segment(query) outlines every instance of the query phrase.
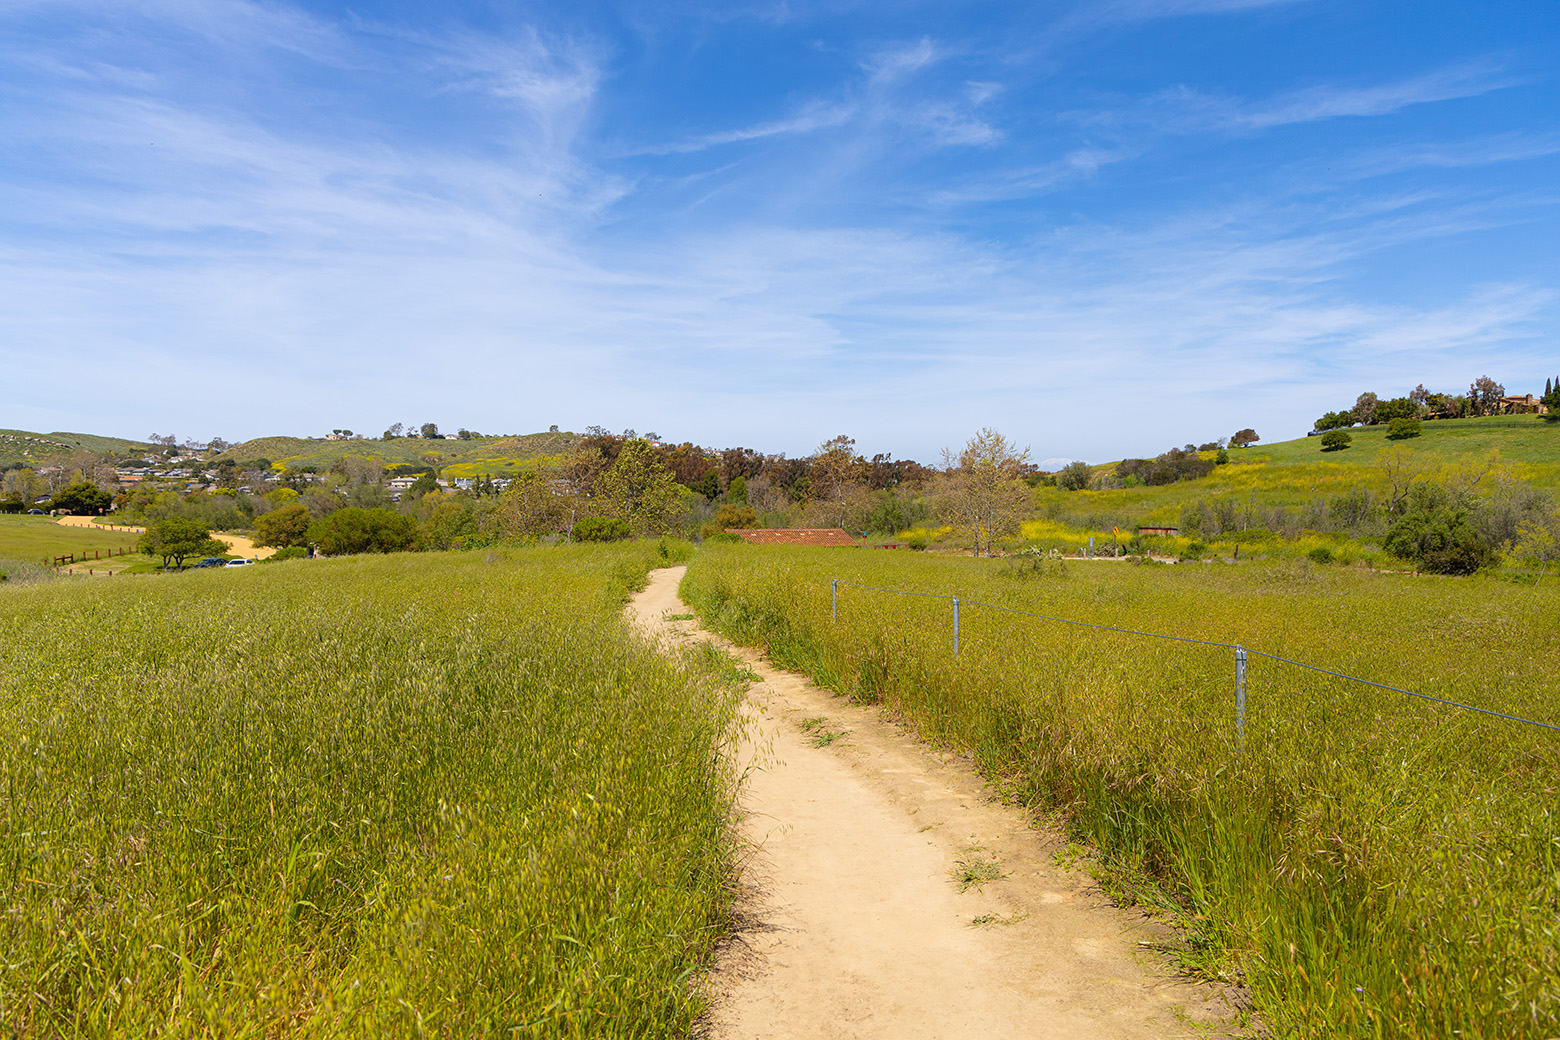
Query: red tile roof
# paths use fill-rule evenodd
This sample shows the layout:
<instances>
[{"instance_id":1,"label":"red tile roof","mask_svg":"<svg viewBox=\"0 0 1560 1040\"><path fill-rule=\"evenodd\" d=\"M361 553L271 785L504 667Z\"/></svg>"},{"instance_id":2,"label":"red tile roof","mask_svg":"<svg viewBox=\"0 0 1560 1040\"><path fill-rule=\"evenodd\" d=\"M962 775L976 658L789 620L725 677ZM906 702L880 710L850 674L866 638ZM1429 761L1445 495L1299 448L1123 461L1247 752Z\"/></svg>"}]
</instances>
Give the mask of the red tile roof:
<instances>
[{"instance_id":1,"label":"red tile roof","mask_svg":"<svg viewBox=\"0 0 1560 1040\"><path fill-rule=\"evenodd\" d=\"M728 529L728 533L736 534L751 544L772 545L838 547L856 547L859 543L843 529L830 529Z\"/></svg>"}]
</instances>

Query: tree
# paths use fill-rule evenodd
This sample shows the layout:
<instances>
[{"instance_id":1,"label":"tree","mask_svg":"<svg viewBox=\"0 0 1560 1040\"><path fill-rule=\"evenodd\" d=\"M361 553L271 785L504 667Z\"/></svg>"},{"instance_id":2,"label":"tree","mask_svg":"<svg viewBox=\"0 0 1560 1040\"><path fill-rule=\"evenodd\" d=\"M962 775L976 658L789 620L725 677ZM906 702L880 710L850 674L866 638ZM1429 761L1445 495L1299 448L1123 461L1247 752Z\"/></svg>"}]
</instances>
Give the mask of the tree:
<instances>
[{"instance_id":1,"label":"tree","mask_svg":"<svg viewBox=\"0 0 1560 1040\"><path fill-rule=\"evenodd\" d=\"M1401 397L1380 402L1375 413L1375 422L1380 423L1390 423L1396 419L1417 419L1419 412L1419 406L1409 398Z\"/></svg>"},{"instance_id":2,"label":"tree","mask_svg":"<svg viewBox=\"0 0 1560 1040\"><path fill-rule=\"evenodd\" d=\"M1546 380L1546 391L1540 402L1545 406L1551 416L1560 414L1560 378L1556 378L1551 384Z\"/></svg>"},{"instance_id":3,"label":"tree","mask_svg":"<svg viewBox=\"0 0 1560 1040\"><path fill-rule=\"evenodd\" d=\"M679 486L646 440L634 438L624 442L616 460L596 481L596 488L603 511L609 515L626 521L635 532L661 534L671 527L681 493Z\"/></svg>"},{"instance_id":4,"label":"tree","mask_svg":"<svg viewBox=\"0 0 1560 1040\"><path fill-rule=\"evenodd\" d=\"M1337 412L1331 411L1323 414L1314 424L1314 430L1327 431L1346 427L1352 424L1354 420L1351 412Z\"/></svg>"},{"instance_id":5,"label":"tree","mask_svg":"<svg viewBox=\"0 0 1560 1040\"><path fill-rule=\"evenodd\" d=\"M1335 429L1323 435L1321 442L1323 451L1331 451L1340 450L1348 447L1352 440L1352 436L1346 431L1339 429Z\"/></svg>"},{"instance_id":6,"label":"tree","mask_svg":"<svg viewBox=\"0 0 1560 1040\"><path fill-rule=\"evenodd\" d=\"M302 503L294 502L255 517L254 524L256 545L280 548L308 545L307 533L313 519L312 511Z\"/></svg>"},{"instance_id":7,"label":"tree","mask_svg":"<svg viewBox=\"0 0 1560 1040\"><path fill-rule=\"evenodd\" d=\"M714 522L723 530L732 529L755 529L759 527L759 520L756 511L749 505L724 504L720 506L716 513Z\"/></svg>"},{"instance_id":8,"label":"tree","mask_svg":"<svg viewBox=\"0 0 1560 1040\"><path fill-rule=\"evenodd\" d=\"M1254 429L1248 428L1239 431L1230 437L1230 445L1243 448L1260 440L1259 436Z\"/></svg>"},{"instance_id":9,"label":"tree","mask_svg":"<svg viewBox=\"0 0 1560 1040\"><path fill-rule=\"evenodd\" d=\"M1475 414L1480 416L1494 414L1499 410L1500 399L1505 395L1505 387L1484 374L1470 385L1468 398Z\"/></svg>"},{"instance_id":10,"label":"tree","mask_svg":"<svg viewBox=\"0 0 1560 1040\"><path fill-rule=\"evenodd\" d=\"M464 441L468 441L477 435L465 428L462 428L457 431L457 439Z\"/></svg>"},{"instance_id":11,"label":"tree","mask_svg":"<svg viewBox=\"0 0 1560 1040\"><path fill-rule=\"evenodd\" d=\"M422 438L427 439L442 439L437 424L429 422L421 425L420 430Z\"/></svg>"},{"instance_id":12,"label":"tree","mask_svg":"<svg viewBox=\"0 0 1560 1040\"><path fill-rule=\"evenodd\" d=\"M387 441L400 438L403 434L404 430L403 424L398 422L387 428L382 436L382 440Z\"/></svg>"},{"instance_id":13,"label":"tree","mask_svg":"<svg viewBox=\"0 0 1560 1040\"><path fill-rule=\"evenodd\" d=\"M424 495L440 491L436 476L431 473L425 472L420 474L408 489L407 498L412 501L420 500Z\"/></svg>"},{"instance_id":14,"label":"tree","mask_svg":"<svg viewBox=\"0 0 1560 1040\"><path fill-rule=\"evenodd\" d=\"M1390 420L1388 424L1388 438L1394 440L1407 439L1420 436L1422 431L1422 425L1421 420L1417 418L1398 417Z\"/></svg>"},{"instance_id":15,"label":"tree","mask_svg":"<svg viewBox=\"0 0 1560 1040\"><path fill-rule=\"evenodd\" d=\"M328 556L362 553L386 553L416 549L418 534L416 521L391 509L348 507L335 511L310 525L307 534L308 542L314 543Z\"/></svg>"},{"instance_id":16,"label":"tree","mask_svg":"<svg viewBox=\"0 0 1560 1040\"><path fill-rule=\"evenodd\" d=\"M573 525L580 504L566 481L559 480L551 470L530 470L514 479L504 493L499 506L499 523L507 537L531 537L568 531Z\"/></svg>"},{"instance_id":17,"label":"tree","mask_svg":"<svg viewBox=\"0 0 1560 1040\"><path fill-rule=\"evenodd\" d=\"M112 495L103 491L89 481L76 481L56 493L49 504L49 508L78 515L93 515L107 509L113 502Z\"/></svg>"},{"instance_id":18,"label":"tree","mask_svg":"<svg viewBox=\"0 0 1560 1040\"><path fill-rule=\"evenodd\" d=\"M1375 414L1379 400L1376 394L1372 392L1366 392L1359 396L1352 410L1352 415L1355 423L1362 425L1372 425L1375 421Z\"/></svg>"},{"instance_id":19,"label":"tree","mask_svg":"<svg viewBox=\"0 0 1560 1040\"><path fill-rule=\"evenodd\" d=\"M1072 460L1058 474L1056 480L1057 486L1063 490L1076 491L1088 489L1092 481L1092 469L1087 463L1080 460Z\"/></svg>"},{"instance_id":20,"label":"tree","mask_svg":"<svg viewBox=\"0 0 1560 1040\"><path fill-rule=\"evenodd\" d=\"M1408 397L1419 409L1421 414L1428 409L1430 400L1432 395L1421 382L1414 390L1409 393Z\"/></svg>"},{"instance_id":21,"label":"tree","mask_svg":"<svg viewBox=\"0 0 1560 1040\"><path fill-rule=\"evenodd\" d=\"M943 520L970 541L974 556L990 555L995 540L1017 533L1028 511L1032 496L1028 485L1021 477L1030 454L1029 448L1019 449L996 430L984 428L968 441L956 460L950 449L944 452L945 473L937 495Z\"/></svg>"},{"instance_id":22,"label":"tree","mask_svg":"<svg viewBox=\"0 0 1560 1040\"><path fill-rule=\"evenodd\" d=\"M172 516L150 522L137 547L144 554L161 558L163 567L168 568L170 560L175 567L182 567L184 560L190 557L204 555L217 556L226 552L227 546L211 537L207 527L187 517Z\"/></svg>"}]
</instances>

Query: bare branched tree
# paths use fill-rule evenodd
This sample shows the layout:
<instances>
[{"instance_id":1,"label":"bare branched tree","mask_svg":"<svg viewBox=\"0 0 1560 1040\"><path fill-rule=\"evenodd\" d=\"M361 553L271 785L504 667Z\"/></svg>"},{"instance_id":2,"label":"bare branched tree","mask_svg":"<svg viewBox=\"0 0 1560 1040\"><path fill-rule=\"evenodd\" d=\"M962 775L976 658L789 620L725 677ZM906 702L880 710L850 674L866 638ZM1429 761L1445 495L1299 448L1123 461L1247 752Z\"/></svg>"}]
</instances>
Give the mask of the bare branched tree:
<instances>
[{"instance_id":1,"label":"bare branched tree","mask_svg":"<svg viewBox=\"0 0 1560 1040\"><path fill-rule=\"evenodd\" d=\"M1020 449L995 429L985 428L968 441L959 456L946 449L943 454L945 472L939 483L937 498L943 520L968 539L975 556L990 555L995 540L1017 533L1032 506L1031 490L1021 475L1030 455L1029 447Z\"/></svg>"}]
</instances>

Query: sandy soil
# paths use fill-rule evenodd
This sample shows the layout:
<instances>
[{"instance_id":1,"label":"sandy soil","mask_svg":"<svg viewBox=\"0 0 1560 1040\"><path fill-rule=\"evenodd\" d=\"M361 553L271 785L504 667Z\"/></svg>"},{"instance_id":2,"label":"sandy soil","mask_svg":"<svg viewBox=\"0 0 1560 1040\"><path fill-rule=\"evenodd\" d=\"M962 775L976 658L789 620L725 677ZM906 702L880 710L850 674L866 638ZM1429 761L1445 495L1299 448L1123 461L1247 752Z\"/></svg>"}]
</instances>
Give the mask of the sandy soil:
<instances>
[{"instance_id":1,"label":"sandy soil","mask_svg":"<svg viewBox=\"0 0 1560 1040\"><path fill-rule=\"evenodd\" d=\"M218 532L214 532L213 537L227 545L229 554L249 559L260 560L268 558L278 550L271 547L258 547L247 537ZM59 518L58 524L75 527L99 527L117 531L141 533L144 528L95 524L89 516L64 516Z\"/></svg>"},{"instance_id":2,"label":"sandy soil","mask_svg":"<svg viewBox=\"0 0 1560 1040\"><path fill-rule=\"evenodd\" d=\"M1174 939L1159 923L1112 906L1085 872L1065 864L1065 842L1058 834L1037 828L1020 809L1001 804L962 758L930 749L874 710L859 708L683 621L667 619L687 611L675 594L684 568L657 570L629 610L645 631L670 642L711 638L741 658L762 679L748 694L740 834L749 850L738 909L739 932L727 943L711 983L716 997L706 1034L719 1040L820 1037L949 1038L1132 1038L1229 1035L1229 1008L1220 991L1176 978L1169 960L1154 947ZM1002 878L961 892L953 874L961 862L995 861ZM812 745L819 732L845 734L821 749Z\"/></svg>"}]
</instances>

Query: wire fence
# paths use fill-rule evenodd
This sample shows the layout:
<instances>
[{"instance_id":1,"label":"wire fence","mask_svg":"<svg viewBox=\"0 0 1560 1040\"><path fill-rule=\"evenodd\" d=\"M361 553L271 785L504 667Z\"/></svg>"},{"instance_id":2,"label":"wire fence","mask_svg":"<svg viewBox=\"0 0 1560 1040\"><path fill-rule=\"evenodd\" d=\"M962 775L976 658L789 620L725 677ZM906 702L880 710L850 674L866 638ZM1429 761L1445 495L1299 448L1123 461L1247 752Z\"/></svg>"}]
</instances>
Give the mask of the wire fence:
<instances>
[{"instance_id":1,"label":"wire fence","mask_svg":"<svg viewBox=\"0 0 1560 1040\"><path fill-rule=\"evenodd\" d=\"M983 608L1066 625L1158 640L1178 642L1234 650L1237 741L1237 750L1243 749L1246 717L1246 670L1249 653L1277 663L1321 673L1348 681L1463 710L1560 733L1560 725L1529 719L1370 680L1233 643L1150 632L1053 616L945 594L886 588L831 578L831 615L837 623L839 611L839 588L843 586L884 593L949 601L952 607L952 639L954 655L959 653L960 605Z\"/></svg>"}]
</instances>

